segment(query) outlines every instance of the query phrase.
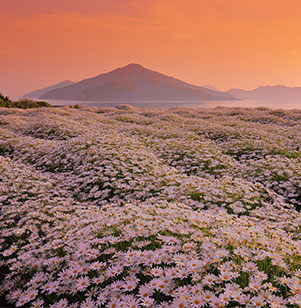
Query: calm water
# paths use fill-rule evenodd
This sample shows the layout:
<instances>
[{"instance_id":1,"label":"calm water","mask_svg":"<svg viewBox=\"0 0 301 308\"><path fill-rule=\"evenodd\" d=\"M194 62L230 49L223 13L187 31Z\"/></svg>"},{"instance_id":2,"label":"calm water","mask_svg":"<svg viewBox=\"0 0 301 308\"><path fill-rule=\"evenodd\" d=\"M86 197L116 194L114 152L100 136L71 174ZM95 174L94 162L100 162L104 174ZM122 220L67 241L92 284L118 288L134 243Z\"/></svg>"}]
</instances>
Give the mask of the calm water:
<instances>
[{"instance_id":1,"label":"calm water","mask_svg":"<svg viewBox=\"0 0 301 308\"><path fill-rule=\"evenodd\" d=\"M149 107L154 108L165 108L178 107L201 108L212 108L220 106L229 107L245 107L250 108L263 107L267 107L273 109L301 109L301 101L253 101L249 100L235 101L219 101L201 102L189 101L185 102L171 101L120 101L72 101L50 100L46 100L51 104L56 106L73 105L77 104L88 107L114 107L120 104L128 104L140 108L145 108Z\"/></svg>"}]
</instances>

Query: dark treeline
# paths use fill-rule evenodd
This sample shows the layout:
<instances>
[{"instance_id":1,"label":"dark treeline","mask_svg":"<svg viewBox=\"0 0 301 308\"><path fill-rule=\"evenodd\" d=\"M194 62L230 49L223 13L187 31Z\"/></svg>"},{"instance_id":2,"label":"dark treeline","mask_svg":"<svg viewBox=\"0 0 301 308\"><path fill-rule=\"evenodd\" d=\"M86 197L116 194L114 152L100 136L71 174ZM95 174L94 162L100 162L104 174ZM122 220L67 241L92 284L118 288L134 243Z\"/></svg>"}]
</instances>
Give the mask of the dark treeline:
<instances>
[{"instance_id":1,"label":"dark treeline","mask_svg":"<svg viewBox=\"0 0 301 308\"><path fill-rule=\"evenodd\" d=\"M24 109L35 108L47 107L51 107L52 106L48 103L43 101L36 101L28 99L21 99L17 101L12 101L8 96L4 96L1 92L0 95L0 107L11 108L20 108Z\"/></svg>"}]
</instances>

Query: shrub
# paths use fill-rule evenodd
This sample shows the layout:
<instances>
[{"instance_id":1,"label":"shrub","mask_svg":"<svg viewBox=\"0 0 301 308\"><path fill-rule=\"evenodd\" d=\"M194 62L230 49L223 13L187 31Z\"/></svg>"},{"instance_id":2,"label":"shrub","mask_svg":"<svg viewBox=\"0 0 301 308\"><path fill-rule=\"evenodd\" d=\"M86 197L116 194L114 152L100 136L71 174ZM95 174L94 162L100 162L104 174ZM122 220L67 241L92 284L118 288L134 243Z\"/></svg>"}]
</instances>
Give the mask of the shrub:
<instances>
[{"instance_id":1,"label":"shrub","mask_svg":"<svg viewBox=\"0 0 301 308\"><path fill-rule=\"evenodd\" d=\"M24 109L37 108L46 107L50 107L52 106L48 103L44 101L36 101L28 99L23 99L16 101L11 101L9 97L7 96L5 96L0 93L0 107L9 108L19 108Z\"/></svg>"}]
</instances>

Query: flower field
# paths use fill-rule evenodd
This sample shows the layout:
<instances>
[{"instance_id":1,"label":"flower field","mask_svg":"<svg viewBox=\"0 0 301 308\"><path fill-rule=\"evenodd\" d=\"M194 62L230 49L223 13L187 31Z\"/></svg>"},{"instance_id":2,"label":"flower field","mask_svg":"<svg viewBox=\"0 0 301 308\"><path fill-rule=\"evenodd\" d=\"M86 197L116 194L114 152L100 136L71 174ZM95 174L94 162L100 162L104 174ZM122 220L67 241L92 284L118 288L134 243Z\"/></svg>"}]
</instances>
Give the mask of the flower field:
<instances>
[{"instance_id":1,"label":"flower field","mask_svg":"<svg viewBox=\"0 0 301 308\"><path fill-rule=\"evenodd\" d=\"M2 275L0 289L8 302L18 307L85 308L135 308L142 307L165 308L232 307L301 307L301 121L301 110L287 111L262 108L253 109L231 108L199 109L138 109L125 105L114 108L46 108L27 110L0 108L0 263Z\"/></svg>"}]
</instances>

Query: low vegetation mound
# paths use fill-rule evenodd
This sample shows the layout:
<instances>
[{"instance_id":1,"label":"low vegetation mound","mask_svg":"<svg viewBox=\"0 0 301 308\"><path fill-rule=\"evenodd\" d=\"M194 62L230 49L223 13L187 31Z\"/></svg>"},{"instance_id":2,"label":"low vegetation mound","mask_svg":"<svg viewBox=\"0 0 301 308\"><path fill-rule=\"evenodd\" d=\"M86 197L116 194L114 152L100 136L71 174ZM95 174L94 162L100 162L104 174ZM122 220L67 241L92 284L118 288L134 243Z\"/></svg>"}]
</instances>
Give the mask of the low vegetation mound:
<instances>
[{"instance_id":1,"label":"low vegetation mound","mask_svg":"<svg viewBox=\"0 0 301 308\"><path fill-rule=\"evenodd\" d=\"M50 107L52 106L48 103L43 101L36 101L28 99L23 99L16 101L11 101L9 97L5 96L3 96L0 92L0 107L9 108L17 108L26 109L37 108L46 107Z\"/></svg>"}]
</instances>

